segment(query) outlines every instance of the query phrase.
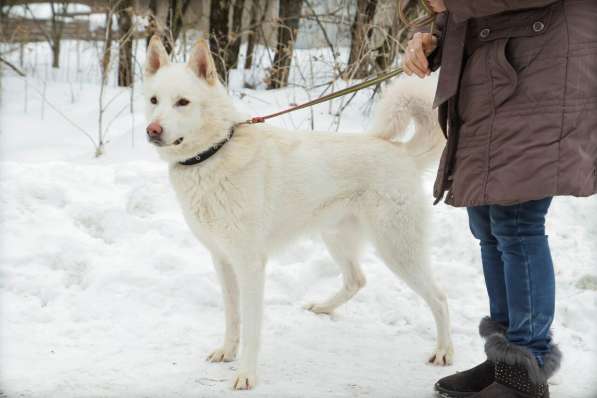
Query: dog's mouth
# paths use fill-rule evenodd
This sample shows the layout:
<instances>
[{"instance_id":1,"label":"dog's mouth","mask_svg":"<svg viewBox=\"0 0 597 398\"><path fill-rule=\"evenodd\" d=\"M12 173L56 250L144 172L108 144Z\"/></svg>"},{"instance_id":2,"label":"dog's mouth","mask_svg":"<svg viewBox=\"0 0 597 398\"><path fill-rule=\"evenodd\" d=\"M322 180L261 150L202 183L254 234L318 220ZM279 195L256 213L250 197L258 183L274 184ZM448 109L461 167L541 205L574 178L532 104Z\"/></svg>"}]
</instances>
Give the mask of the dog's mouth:
<instances>
[{"instance_id":1,"label":"dog's mouth","mask_svg":"<svg viewBox=\"0 0 597 398\"><path fill-rule=\"evenodd\" d=\"M166 144L159 138L150 138L149 141L152 144L156 146L161 147L177 146L181 144L184 140L184 137L180 137L174 141L170 144Z\"/></svg>"}]
</instances>

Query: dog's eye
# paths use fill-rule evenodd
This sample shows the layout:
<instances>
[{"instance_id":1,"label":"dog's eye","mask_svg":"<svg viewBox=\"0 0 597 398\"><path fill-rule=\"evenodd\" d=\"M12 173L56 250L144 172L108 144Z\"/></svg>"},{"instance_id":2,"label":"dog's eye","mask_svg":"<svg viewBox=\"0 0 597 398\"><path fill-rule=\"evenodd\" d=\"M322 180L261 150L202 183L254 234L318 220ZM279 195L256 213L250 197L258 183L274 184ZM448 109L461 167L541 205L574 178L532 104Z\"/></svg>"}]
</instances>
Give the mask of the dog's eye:
<instances>
[{"instance_id":1,"label":"dog's eye","mask_svg":"<svg viewBox=\"0 0 597 398\"><path fill-rule=\"evenodd\" d=\"M155 105L156 103L157 105L158 101L156 97L154 95L152 98L151 96L150 102Z\"/></svg>"},{"instance_id":2,"label":"dog's eye","mask_svg":"<svg viewBox=\"0 0 597 398\"><path fill-rule=\"evenodd\" d=\"M191 102L183 97L176 102L176 106L185 106L189 104Z\"/></svg>"}]
</instances>

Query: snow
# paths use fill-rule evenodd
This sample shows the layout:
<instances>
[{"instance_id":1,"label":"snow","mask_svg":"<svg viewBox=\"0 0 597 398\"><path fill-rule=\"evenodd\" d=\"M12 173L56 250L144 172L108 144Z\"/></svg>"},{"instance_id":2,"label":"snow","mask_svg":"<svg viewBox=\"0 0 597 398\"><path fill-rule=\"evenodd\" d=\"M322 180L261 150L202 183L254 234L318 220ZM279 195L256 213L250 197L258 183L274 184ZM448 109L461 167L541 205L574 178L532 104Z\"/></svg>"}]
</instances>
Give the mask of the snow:
<instances>
[{"instance_id":1,"label":"snow","mask_svg":"<svg viewBox=\"0 0 597 398\"><path fill-rule=\"evenodd\" d=\"M52 7L49 3L43 4L28 4L24 6L19 5L13 6L6 6L6 10L11 16L34 17L37 19L50 19L52 16ZM91 12L91 8L89 6L81 4L63 4L62 3L54 5L54 12L59 15L64 10L68 13L87 13Z\"/></svg>"},{"instance_id":2,"label":"snow","mask_svg":"<svg viewBox=\"0 0 597 398\"><path fill-rule=\"evenodd\" d=\"M456 355L454 366L439 368L423 363L435 344L435 328L430 312L421 299L386 269L371 249L362 260L369 284L332 317L315 315L302 309L302 304L326 296L340 286L339 271L317 239L304 238L269 263L266 287L266 306L257 390L234 394L229 385L238 363L212 364L203 361L209 352L220 344L223 334L223 309L217 281L208 254L187 229L167 179L166 167L145 142L141 92L134 92L134 115L126 111L112 123L105 155L96 159L88 139L47 105L42 116L42 78L38 75L27 82L7 73L2 78L0 126L0 396L19 397L263 397L432 397L432 384L439 378L483 361L482 342L476 331L479 320L488 310L477 245L469 233L465 211L441 205L434 208L432 260L436 278L448 293ZM561 371L554 380L553 398L593 398L597 396L596 364L597 274L597 199L556 198L547 224L557 271L558 294L554 336L565 355ZM84 78L87 68L66 78L63 71L46 73L46 97L75 123L93 135L97 128L98 87L94 80ZM315 128L357 131L367 128L370 91L361 93L349 104L338 126L327 104L270 122L279 125L310 128L312 116ZM241 73L232 75L232 92L238 105L252 115L267 113L317 95L321 90L284 89L273 92L243 89ZM112 119L128 102L130 91L109 86L107 100L120 93L110 107L106 120ZM314 55L306 52L298 54L303 61ZM424 181L430 190L433 175Z\"/></svg>"}]
</instances>

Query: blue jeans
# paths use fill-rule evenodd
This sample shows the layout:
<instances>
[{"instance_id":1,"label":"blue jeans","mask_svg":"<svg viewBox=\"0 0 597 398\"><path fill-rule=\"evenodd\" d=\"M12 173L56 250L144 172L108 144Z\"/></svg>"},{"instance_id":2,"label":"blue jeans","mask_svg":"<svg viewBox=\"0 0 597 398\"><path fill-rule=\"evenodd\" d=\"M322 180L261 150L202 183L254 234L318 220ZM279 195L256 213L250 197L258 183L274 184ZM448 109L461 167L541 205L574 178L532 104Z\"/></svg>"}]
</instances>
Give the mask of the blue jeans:
<instances>
[{"instance_id":1,"label":"blue jeans","mask_svg":"<svg viewBox=\"0 0 597 398\"><path fill-rule=\"evenodd\" d=\"M545 233L545 219L552 197L510 206L489 205L468 208L470 228L473 234L480 242L484 275L489 298L491 319L501 323L507 328L506 338L512 343L528 348L542 366L544 354L550 351L551 335L549 330L553 320L555 307L555 277L548 239Z\"/></svg>"}]
</instances>

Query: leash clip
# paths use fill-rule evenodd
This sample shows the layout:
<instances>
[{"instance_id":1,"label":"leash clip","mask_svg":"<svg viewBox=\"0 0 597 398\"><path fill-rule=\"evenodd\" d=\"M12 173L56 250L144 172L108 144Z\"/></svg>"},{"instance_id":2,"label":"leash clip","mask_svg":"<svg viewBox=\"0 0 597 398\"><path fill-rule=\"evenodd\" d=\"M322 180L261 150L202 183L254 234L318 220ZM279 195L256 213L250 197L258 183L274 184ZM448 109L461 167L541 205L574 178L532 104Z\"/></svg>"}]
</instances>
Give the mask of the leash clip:
<instances>
[{"instance_id":1,"label":"leash clip","mask_svg":"<svg viewBox=\"0 0 597 398\"><path fill-rule=\"evenodd\" d=\"M249 121L248 120L249 124L253 124L264 123L265 121L265 117L259 116L255 116L257 117L252 117Z\"/></svg>"}]
</instances>

